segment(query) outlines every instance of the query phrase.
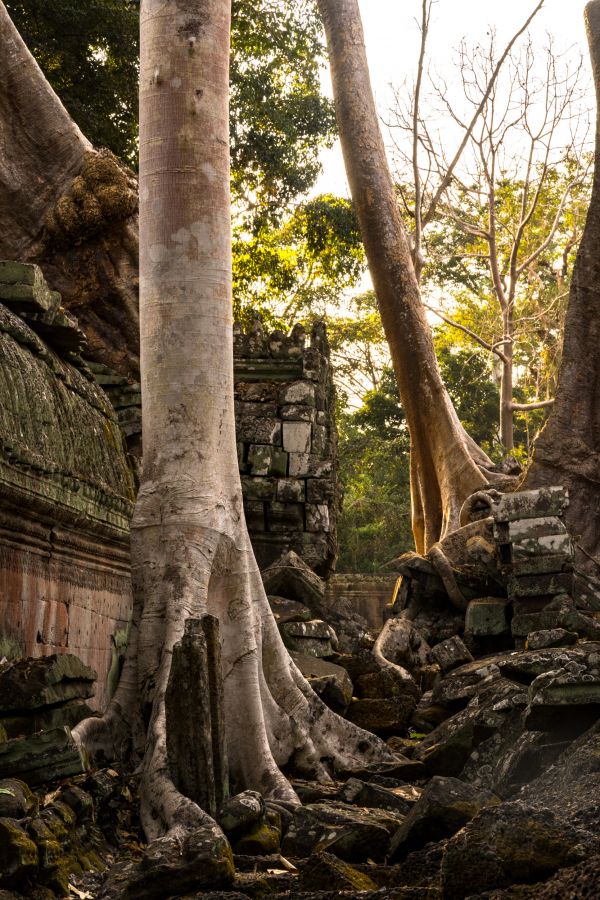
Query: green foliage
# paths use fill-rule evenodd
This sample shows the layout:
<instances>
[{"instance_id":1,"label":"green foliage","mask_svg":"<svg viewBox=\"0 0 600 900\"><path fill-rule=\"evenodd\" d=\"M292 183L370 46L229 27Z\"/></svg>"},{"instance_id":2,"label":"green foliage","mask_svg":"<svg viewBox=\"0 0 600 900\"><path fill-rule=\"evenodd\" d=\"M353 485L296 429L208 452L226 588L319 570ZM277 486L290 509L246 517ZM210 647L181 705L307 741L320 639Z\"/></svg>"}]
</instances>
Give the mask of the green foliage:
<instances>
[{"instance_id":1,"label":"green foliage","mask_svg":"<svg viewBox=\"0 0 600 900\"><path fill-rule=\"evenodd\" d=\"M231 79L231 119L232 187L246 226L255 232L285 214L293 200L311 188L320 172L319 155L322 148L332 143L335 124L332 104L321 94L319 77L324 58L320 24L314 2L306 0L290 4L282 0L233 0ZM139 4L130 0L7 0L6 5L13 21L71 116L94 145L107 147L131 165L136 166L138 128Z\"/></svg>"},{"instance_id":2,"label":"green foliage","mask_svg":"<svg viewBox=\"0 0 600 900\"><path fill-rule=\"evenodd\" d=\"M499 391L497 385L493 382L489 356L482 351L465 348L453 348L439 339L436 348L441 375L458 416L468 433L483 450L492 456L498 441L498 425Z\"/></svg>"},{"instance_id":3,"label":"green foliage","mask_svg":"<svg viewBox=\"0 0 600 900\"><path fill-rule=\"evenodd\" d=\"M231 79L231 140L234 195L244 200L246 223L254 233L279 219L295 198L306 193L312 186L320 172L319 154L322 148L332 143L335 129L335 117L332 105L320 92L320 72L324 59L321 24L313 0L297 0L293 4L282 0L233 0Z\"/></svg>"},{"instance_id":4,"label":"green foliage","mask_svg":"<svg viewBox=\"0 0 600 900\"><path fill-rule=\"evenodd\" d=\"M94 145L107 147L130 164L134 163L137 152L138 39L138 8L125 0L26 0L6 0L6 7L17 28L51 84L73 118Z\"/></svg>"},{"instance_id":5,"label":"green foliage","mask_svg":"<svg viewBox=\"0 0 600 900\"><path fill-rule=\"evenodd\" d=\"M393 376L389 369L382 374L380 389L368 392L362 407L354 414L342 413L339 418L340 442L340 474L344 492L343 509L339 527L341 553L338 565L339 571L366 572L378 572L384 564L412 547L409 471L409 439Z\"/></svg>"},{"instance_id":6,"label":"green foliage","mask_svg":"<svg viewBox=\"0 0 600 900\"><path fill-rule=\"evenodd\" d=\"M254 236L241 227L234 228L233 271L234 311L237 320L243 322L258 312L272 324L291 325L300 318L309 319L323 314L337 304L344 291L356 284L364 269L364 252L356 220L350 202L330 195L322 195L298 205L279 227L263 227Z\"/></svg>"}]
</instances>

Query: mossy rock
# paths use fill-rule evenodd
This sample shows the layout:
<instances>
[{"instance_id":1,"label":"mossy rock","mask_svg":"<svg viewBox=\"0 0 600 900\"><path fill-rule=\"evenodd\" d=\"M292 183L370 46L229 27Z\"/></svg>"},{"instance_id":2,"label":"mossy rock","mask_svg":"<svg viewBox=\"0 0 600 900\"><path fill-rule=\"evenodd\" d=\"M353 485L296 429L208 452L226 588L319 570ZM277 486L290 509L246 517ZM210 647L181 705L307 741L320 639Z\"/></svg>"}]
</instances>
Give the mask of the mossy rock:
<instances>
[{"instance_id":1,"label":"mossy rock","mask_svg":"<svg viewBox=\"0 0 600 900\"><path fill-rule=\"evenodd\" d=\"M0 782L0 817L5 818L22 819L35 814L38 808L38 802L37 798L25 783L16 779L2 779Z\"/></svg>"},{"instance_id":2,"label":"mossy rock","mask_svg":"<svg viewBox=\"0 0 600 900\"><path fill-rule=\"evenodd\" d=\"M236 854L261 856L279 853L281 832L278 828L266 821L258 823L235 843L234 849Z\"/></svg>"},{"instance_id":3,"label":"mossy rock","mask_svg":"<svg viewBox=\"0 0 600 900\"><path fill-rule=\"evenodd\" d=\"M332 854L324 852L320 852L312 855L300 871L299 884L299 891L307 893L312 893L322 891L373 891L378 889L378 885L367 875Z\"/></svg>"},{"instance_id":4,"label":"mossy rock","mask_svg":"<svg viewBox=\"0 0 600 900\"><path fill-rule=\"evenodd\" d=\"M39 859L38 849L18 820L7 818L0 818L0 888L21 888L35 875L38 869Z\"/></svg>"}]
</instances>

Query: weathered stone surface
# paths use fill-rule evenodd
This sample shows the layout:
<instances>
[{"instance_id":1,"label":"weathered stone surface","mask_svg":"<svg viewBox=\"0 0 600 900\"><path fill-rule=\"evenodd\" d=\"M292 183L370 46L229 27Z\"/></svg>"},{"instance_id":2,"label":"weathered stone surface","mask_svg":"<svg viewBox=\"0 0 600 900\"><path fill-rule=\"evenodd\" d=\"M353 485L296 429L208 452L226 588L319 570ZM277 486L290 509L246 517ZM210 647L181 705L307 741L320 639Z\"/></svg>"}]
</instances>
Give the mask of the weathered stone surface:
<instances>
[{"instance_id":1,"label":"weathered stone surface","mask_svg":"<svg viewBox=\"0 0 600 900\"><path fill-rule=\"evenodd\" d=\"M47 657L36 659L22 659L0 665L0 714L34 709L66 702L73 699L86 699L93 696L96 672L71 654L54 654Z\"/></svg>"},{"instance_id":2,"label":"weathered stone surface","mask_svg":"<svg viewBox=\"0 0 600 900\"><path fill-rule=\"evenodd\" d=\"M255 825L263 821L266 811L264 800L258 792L252 791L245 791L228 799L218 811L217 820L224 832L229 836L237 837L243 832L249 830Z\"/></svg>"},{"instance_id":3,"label":"weathered stone surface","mask_svg":"<svg viewBox=\"0 0 600 900\"><path fill-rule=\"evenodd\" d=\"M448 842L442 862L443 897L449 900L460 900L471 895L521 882L529 883L544 880L562 867L579 863L587 855L586 845L589 835L557 818L551 810L535 808L520 801L515 801L484 810Z\"/></svg>"},{"instance_id":4,"label":"weathered stone surface","mask_svg":"<svg viewBox=\"0 0 600 900\"><path fill-rule=\"evenodd\" d=\"M569 502L567 490L560 485L534 490L502 494L493 505L492 513L496 522L509 522L527 518L537 518L541 516L562 515Z\"/></svg>"},{"instance_id":5,"label":"weathered stone surface","mask_svg":"<svg viewBox=\"0 0 600 900\"><path fill-rule=\"evenodd\" d=\"M266 476L270 474L272 463L273 446L262 444L251 444L247 456L247 469L252 476ZM251 492L247 496L255 496Z\"/></svg>"},{"instance_id":6,"label":"weathered stone surface","mask_svg":"<svg viewBox=\"0 0 600 900\"><path fill-rule=\"evenodd\" d=\"M305 481L297 479L280 479L277 484L277 500L281 502L303 503L306 499L305 494L306 492Z\"/></svg>"},{"instance_id":7,"label":"weathered stone surface","mask_svg":"<svg viewBox=\"0 0 600 900\"><path fill-rule=\"evenodd\" d=\"M311 430L312 426L308 423L302 422L292 422L284 421L282 428L282 435L283 447L286 452L297 454L309 454L311 450Z\"/></svg>"},{"instance_id":8,"label":"weathered stone surface","mask_svg":"<svg viewBox=\"0 0 600 900\"><path fill-rule=\"evenodd\" d=\"M168 762L173 782L183 795L188 797L213 816L229 794L229 781L225 731L223 684L218 620L212 616L206 615L198 619L187 619L183 638L174 646L171 669L165 697Z\"/></svg>"},{"instance_id":9,"label":"weathered stone surface","mask_svg":"<svg viewBox=\"0 0 600 900\"><path fill-rule=\"evenodd\" d=\"M36 846L20 823L14 819L8 818L0 818L0 888L22 887L35 873L39 862L38 851Z\"/></svg>"},{"instance_id":10,"label":"weathered stone surface","mask_svg":"<svg viewBox=\"0 0 600 900\"><path fill-rule=\"evenodd\" d=\"M315 691L327 705L336 711L341 712L345 711L352 698L353 686L347 671L342 667L318 657L298 653L292 651L291 656L301 672L307 679Z\"/></svg>"},{"instance_id":11,"label":"weathered stone surface","mask_svg":"<svg viewBox=\"0 0 600 900\"><path fill-rule=\"evenodd\" d=\"M0 778L17 778L31 785L35 785L74 775L82 774L86 770L87 762L72 737L68 728L60 728L54 730L40 733L27 738L10 740L0 745Z\"/></svg>"},{"instance_id":12,"label":"weathered stone surface","mask_svg":"<svg viewBox=\"0 0 600 900\"><path fill-rule=\"evenodd\" d=\"M571 646L577 643L579 634L560 628L540 631L530 633L527 638L526 649L531 650L537 650L555 647L560 647Z\"/></svg>"},{"instance_id":13,"label":"weathered stone surface","mask_svg":"<svg viewBox=\"0 0 600 900\"><path fill-rule=\"evenodd\" d=\"M28 712L24 712L18 715L1 716L0 721L0 727L5 730L7 738L26 737L41 731L51 730L63 726L72 728L84 719L94 715L94 712L87 703L75 699L66 703L51 707L40 707Z\"/></svg>"},{"instance_id":14,"label":"weathered stone surface","mask_svg":"<svg viewBox=\"0 0 600 900\"><path fill-rule=\"evenodd\" d=\"M360 892L377 890L378 886L368 875L351 866L329 852L317 852L312 855L300 869L298 887L301 892L313 895L323 891L349 891Z\"/></svg>"},{"instance_id":15,"label":"weathered stone surface","mask_svg":"<svg viewBox=\"0 0 600 900\"><path fill-rule=\"evenodd\" d=\"M267 856L278 853L280 849L280 839L281 835L280 830L275 827L267 821L263 820L254 824L247 832L243 834L235 841L233 850L237 854L241 854L251 856Z\"/></svg>"},{"instance_id":16,"label":"weathered stone surface","mask_svg":"<svg viewBox=\"0 0 600 900\"><path fill-rule=\"evenodd\" d=\"M400 731L408 724L416 706L415 697L409 694L389 699L356 699L352 701L346 713L346 718L360 727L379 735L384 736Z\"/></svg>"},{"instance_id":17,"label":"weathered stone surface","mask_svg":"<svg viewBox=\"0 0 600 900\"><path fill-rule=\"evenodd\" d=\"M239 420L237 428L237 439L251 444L272 445L281 445L282 439L282 426L280 420L274 417L264 417L255 416L248 418L243 418Z\"/></svg>"},{"instance_id":18,"label":"weathered stone surface","mask_svg":"<svg viewBox=\"0 0 600 900\"><path fill-rule=\"evenodd\" d=\"M270 532L280 532L284 533L301 531L304 526L304 504L287 502L283 503L276 501L270 503L267 514Z\"/></svg>"},{"instance_id":19,"label":"weathered stone surface","mask_svg":"<svg viewBox=\"0 0 600 900\"><path fill-rule=\"evenodd\" d=\"M0 781L0 818L22 819L35 814L38 806L38 801L36 796L32 793L27 784L16 779L4 779Z\"/></svg>"},{"instance_id":20,"label":"weathered stone surface","mask_svg":"<svg viewBox=\"0 0 600 900\"><path fill-rule=\"evenodd\" d=\"M306 528L308 532L328 533L330 531L329 508L328 504L314 504L306 503Z\"/></svg>"},{"instance_id":21,"label":"weathered stone surface","mask_svg":"<svg viewBox=\"0 0 600 900\"><path fill-rule=\"evenodd\" d=\"M315 405L316 391L315 385L309 381L296 381L280 389L279 402L282 404L295 404L312 407Z\"/></svg>"},{"instance_id":22,"label":"weathered stone surface","mask_svg":"<svg viewBox=\"0 0 600 900\"><path fill-rule=\"evenodd\" d=\"M494 637L510 633L510 628L508 617L508 602L498 598L481 598L470 602L466 612L465 621L465 632L477 637Z\"/></svg>"},{"instance_id":23,"label":"weathered stone surface","mask_svg":"<svg viewBox=\"0 0 600 900\"><path fill-rule=\"evenodd\" d=\"M312 613L310 609L303 604L293 600L289 600L285 598L269 595L268 600L276 621L280 625L290 622L307 622L312 619Z\"/></svg>"},{"instance_id":24,"label":"weathered stone surface","mask_svg":"<svg viewBox=\"0 0 600 900\"><path fill-rule=\"evenodd\" d=\"M234 869L232 851L223 834L217 826L207 825L187 835L183 839L168 836L152 841L140 862L124 861L114 866L99 896L99 900L162 900L166 897L180 895L193 890L229 887L234 881Z\"/></svg>"},{"instance_id":25,"label":"weathered stone surface","mask_svg":"<svg viewBox=\"0 0 600 900\"><path fill-rule=\"evenodd\" d=\"M432 778L392 839L390 847L390 859L394 861L404 858L407 854L422 847L429 842L451 837L485 807L499 801L488 794L483 794L471 786L455 778L439 777Z\"/></svg>"},{"instance_id":26,"label":"weathered stone surface","mask_svg":"<svg viewBox=\"0 0 600 900\"><path fill-rule=\"evenodd\" d=\"M414 792L415 788L387 788L371 782L365 782L356 778L350 778L338 792L337 799L344 803L366 808L382 809L393 813L399 816L407 815L416 802L413 794L408 794L408 790Z\"/></svg>"},{"instance_id":27,"label":"weathered stone surface","mask_svg":"<svg viewBox=\"0 0 600 900\"><path fill-rule=\"evenodd\" d=\"M286 597L304 604L310 608L318 611L322 603L325 593L325 583L295 552L291 551L284 554L270 566L262 572L263 583L268 594Z\"/></svg>"},{"instance_id":28,"label":"weathered stone surface","mask_svg":"<svg viewBox=\"0 0 600 900\"><path fill-rule=\"evenodd\" d=\"M473 657L459 636L454 636L434 646L431 650L431 655L433 659L440 667L442 673L446 673L467 663L472 661Z\"/></svg>"},{"instance_id":29,"label":"weathered stone surface","mask_svg":"<svg viewBox=\"0 0 600 900\"><path fill-rule=\"evenodd\" d=\"M282 846L283 855L289 857L306 858L316 851L326 850L347 861L365 861L370 858L381 861L387 854L391 834L395 831L399 823L398 817L384 811L362 810L336 803L306 805L297 810L285 836Z\"/></svg>"}]
</instances>

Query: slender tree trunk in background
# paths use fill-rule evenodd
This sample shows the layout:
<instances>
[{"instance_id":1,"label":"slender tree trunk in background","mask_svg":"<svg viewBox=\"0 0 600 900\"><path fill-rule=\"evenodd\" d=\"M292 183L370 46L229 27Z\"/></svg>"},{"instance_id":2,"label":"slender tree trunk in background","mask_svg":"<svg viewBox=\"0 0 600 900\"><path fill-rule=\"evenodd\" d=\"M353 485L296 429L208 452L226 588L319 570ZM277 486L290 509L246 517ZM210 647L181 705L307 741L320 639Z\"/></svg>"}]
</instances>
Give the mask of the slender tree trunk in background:
<instances>
[{"instance_id":1,"label":"slender tree trunk in background","mask_svg":"<svg viewBox=\"0 0 600 900\"><path fill-rule=\"evenodd\" d=\"M508 308L503 313L503 325L504 335L502 369L500 407L500 440L506 452L511 453L514 449L514 414L513 407L514 375L514 361L513 334L514 328L512 316L512 309Z\"/></svg>"},{"instance_id":2,"label":"slender tree trunk in background","mask_svg":"<svg viewBox=\"0 0 600 900\"><path fill-rule=\"evenodd\" d=\"M578 536L577 568L600 578L600 235L600 116L596 126L595 170L592 195L585 228L575 264L566 319L562 359L556 400L549 418L536 443L532 465L526 476L525 487L537 487L553 484L563 484L569 489L570 505L567 511L567 520L572 534ZM594 0L586 6L585 15L597 100L600 105L600 0Z\"/></svg>"},{"instance_id":3,"label":"slender tree trunk in background","mask_svg":"<svg viewBox=\"0 0 600 900\"><path fill-rule=\"evenodd\" d=\"M89 340L89 356L109 364L125 374L136 376L139 368L137 296L138 272L137 199L134 175L107 152L97 153L68 115L15 28L0 0L0 258L40 263L53 288L62 293L64 305L76 315Z\"/></svg>"},{"instance_id":4,"label":"slender tree trunk in background","mask_svg":"<svg viewBox=\"0 0 600 900\"><path fill-rule=\"evenodd\" d=\"M359 222L402 402L411 436L411 491L413 507L413 528L417 550L421 553L459 525L459 513L464 500L494 477L485 469L492 464L462 429L441 379L429 326L426 320L407 236L402 223L372 94L361 19L357 0L318 0L327 36L338 125L352 197Z\"/></svg>"},{"instance_id":5,"label":"slender tree trunk in background","mask_svg":"<svg viewBox=\"0 0 600 900\"><path fill-rule=\"evenodd\" d=\"M175 828L205 824L206 814L177 790L170 777L165 699L174 644L182 638L186 622L208 613L218 618L222 645L226 734L233 790L252 788L265 796L296 801L296 795L278 767L291 759L307 773L326 780L325 759L350 768L369 762L395 759L383 742L330 712L312 691L286 652L268 603L245 524L236 447L234 412L228 109L230 0L143 0L141 14L140 176L141 276L141 358L143 409L144 471L131 535L135 601L131 635L121 684L105 718L84 722L75 733L92 751L102 749L110 755L130 728L143 743L142 820L149 839Z\"/></svg>"}]
</instances>

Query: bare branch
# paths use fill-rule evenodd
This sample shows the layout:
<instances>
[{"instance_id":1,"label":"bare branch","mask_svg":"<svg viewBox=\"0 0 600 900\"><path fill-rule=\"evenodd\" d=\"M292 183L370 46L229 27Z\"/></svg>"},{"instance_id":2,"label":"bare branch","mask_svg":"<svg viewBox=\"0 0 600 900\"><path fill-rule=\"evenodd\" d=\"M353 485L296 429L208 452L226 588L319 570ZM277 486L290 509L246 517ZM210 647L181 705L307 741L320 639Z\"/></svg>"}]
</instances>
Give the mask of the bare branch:
<instances>
[{"instance_id":1,"label":"bare branch","mask_svg":"<svg viewBox=\"0 0 600 900\"><path fill-rule=\"evenodd\" d=\"M543 401L537 401L529 403L511 403L510 406L511 410L516 411L529 411L546 408L552 406L555 402L554 398Z\"/></svg>"},{"instance_id":2,"label":"bare branch","mask_svg":"<svg viewBox=\"0 0 600 900\"><path fill-rule=\"evenodd\" d=\"M478 106L469 124L465 134L447 170L430 203L427 211L423 219L423 227L433 220L440 200L451 183L453 174L472 135L476 125L490 97L501 70L513 47L517 40L526 30L544 4L544 0L540 0L523 25L510 40L496 65Z\"/></svg>"},{"instance_id":3,"label":"bare branch","mask_svg":"<svg viewBox=\"0 0 600 900\"><path fill-rule=\"evenodd\" d=\"M424 307L433 313L451 327L457 329L471 337L476 343L489 352L493 353L504 362L507 363L507 356L497 347L504 342L491 345L469 328L451 319L439 310L426 303L422 303Z\"/></svg>"}]
</instances>

